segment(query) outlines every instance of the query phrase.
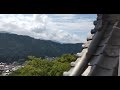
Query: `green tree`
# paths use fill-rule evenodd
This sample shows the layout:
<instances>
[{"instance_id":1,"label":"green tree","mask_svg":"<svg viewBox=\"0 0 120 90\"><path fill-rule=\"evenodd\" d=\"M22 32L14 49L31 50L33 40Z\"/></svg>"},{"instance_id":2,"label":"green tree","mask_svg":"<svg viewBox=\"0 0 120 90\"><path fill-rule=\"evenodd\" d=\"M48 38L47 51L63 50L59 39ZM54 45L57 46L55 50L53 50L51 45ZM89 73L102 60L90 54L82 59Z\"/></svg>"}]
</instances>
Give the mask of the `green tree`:
<instances>
[{"instance_id":1,"label":"green tree","mask_svg":"<svg viewBox=\"0 0 120 90\"><path fill-rule=\"evenodd\" d=\"M28 56L28 60L25 62L25 66L24 67L17 70L10 74L10 76L62 76L63 72L69 70L70 68L70 62L74 61L76 60L76 56L74 55L68 54L64 54L66 55L62 55L61 57L56 58L53 60L52 61L40 58L37 58L33 56Z\"/></svg>"}]
</instances>

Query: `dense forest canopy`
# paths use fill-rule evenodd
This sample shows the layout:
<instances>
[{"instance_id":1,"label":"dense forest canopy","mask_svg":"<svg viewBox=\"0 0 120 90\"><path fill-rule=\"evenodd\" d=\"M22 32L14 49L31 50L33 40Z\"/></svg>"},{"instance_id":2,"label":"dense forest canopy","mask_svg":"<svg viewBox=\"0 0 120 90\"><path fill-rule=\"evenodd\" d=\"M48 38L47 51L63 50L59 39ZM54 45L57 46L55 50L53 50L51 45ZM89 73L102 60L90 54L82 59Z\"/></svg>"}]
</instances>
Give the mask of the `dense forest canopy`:
<instances>
[{"instance_id":1,"label":"dense forest canopy","mask_svg":"<svg viewBox=\"0 0 120 90\"><path fill-rule=\"evenodd\" d=\"M23 62L24 62L28 55L29 56L41 57L43 58L47 56L50 57L57 57L63 54L75 53L73 54L75 54L81 51L81 49L82 43L72 44L62 44L48 40L45 40L35 39L28 36L19 35L7 33L0 33L0 62L7 62L9 63L14 61Z\"/></svg>"},{"instance_id":2,"label":"dense forest canopy","mask_svg":"<svg viewBox=\"0 0 120 90\"><path fill-rule=\"evenodd\" d=\"M62 76L64 71L66 71L70 69L70 62L74 61L78 58L74 55L69 54L65 54L60 57L58 57L51 61L46 59L38 58L31 56L30 55L25 63L25 66L11 73L9 76Z\"/></svg>"}]
</instances>

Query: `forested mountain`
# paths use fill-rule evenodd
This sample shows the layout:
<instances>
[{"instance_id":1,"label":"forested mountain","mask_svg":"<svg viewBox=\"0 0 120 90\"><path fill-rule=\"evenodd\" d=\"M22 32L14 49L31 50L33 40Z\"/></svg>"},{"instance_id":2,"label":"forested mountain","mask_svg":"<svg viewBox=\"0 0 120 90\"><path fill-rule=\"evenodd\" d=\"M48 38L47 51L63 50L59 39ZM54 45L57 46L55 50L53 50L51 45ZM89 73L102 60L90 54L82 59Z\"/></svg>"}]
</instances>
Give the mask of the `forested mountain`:
<instances>
[{"instance_id":1,"label":"forested mountain","mask_svg":"<svg viewBox=\"0 0 120 90\"><path fill-rule=\"evenodd\" d=\"M7 62L20 61L24 61L24 59L28 56L44 57L46 56L51 57L55 57L59 56L63 54L74 53L80 52L81 50L82 43L72 44L62 44L54 42L49 40L45 40L35 39L31 37L27 36L12 34L4 32L0 33L0 62Z\"/></svg>"}]
</instances>

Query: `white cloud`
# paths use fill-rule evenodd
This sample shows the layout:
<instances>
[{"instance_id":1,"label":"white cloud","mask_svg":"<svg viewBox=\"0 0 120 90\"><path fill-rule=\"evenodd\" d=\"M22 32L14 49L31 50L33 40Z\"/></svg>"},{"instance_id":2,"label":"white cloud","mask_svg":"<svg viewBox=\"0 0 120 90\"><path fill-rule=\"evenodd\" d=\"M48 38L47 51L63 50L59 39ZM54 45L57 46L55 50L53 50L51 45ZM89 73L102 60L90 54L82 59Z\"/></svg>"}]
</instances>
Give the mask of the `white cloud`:
<instances>
[{"instance_id":1,"label":"white cloud","mask_svg":"<svg viewBox=\"0 0 120 90\"><path fill-rule=\"evenodd\" d=\"M94 27L92 23L93 19L81 17L80 15L72 14L32 14L28 15L24 14L1 14L0 17L0 31L6 31L20 35L27 35L35 38L40 39L52 40L61 42L66 43L78 43L84 41L86 36L88 33L86 33L87 32ZM83 33L84 31L86 35L81 34ZM77 35L76 33L77 31Z\"/></svg>"}]
</instances>

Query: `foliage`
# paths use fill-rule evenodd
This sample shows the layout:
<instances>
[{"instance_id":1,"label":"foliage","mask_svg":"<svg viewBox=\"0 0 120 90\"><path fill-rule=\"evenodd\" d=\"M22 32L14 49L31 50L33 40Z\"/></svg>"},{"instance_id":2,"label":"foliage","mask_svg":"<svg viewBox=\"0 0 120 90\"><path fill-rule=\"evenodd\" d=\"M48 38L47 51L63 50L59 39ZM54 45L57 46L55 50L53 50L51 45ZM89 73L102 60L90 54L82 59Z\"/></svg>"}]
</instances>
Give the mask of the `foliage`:
<instances>
[{"instance_id":1,"label":"foliage","mask_svg":"<svg viewBox=\"0 0 120 90\"><path fill-rule=\"evenodd\" d=\"M24 67L17 70L10 74L10 76L62 76L64 71L66 71L70 69L70 63L71 61L75 61L76 60L76 56L74 55L69 54L65 54L60 57L56 58L53 60L52 61L50 60L38 58L31 56L29 56L27 62L26 60L25 65Z\"/></svg>"},{"instance_id":2,"label":"foliage","mask_svg":"<svg viewBox=\"0 0 120 90\"><path fill-rule=\"evenodd\" d=\"M11 63L15 61L22 62L24 62L26 59L28 55L37 57L41 57L43 58L47 56L50 57L57 57L63 54L74 53L80 52L82 44L83 43L73 44L62 44L54 42L49 40L45 40L35 39L28 36L19 35L6 33L0 33L0 62L4 62Z\"/></svg>"}]
</instances>

